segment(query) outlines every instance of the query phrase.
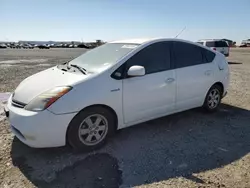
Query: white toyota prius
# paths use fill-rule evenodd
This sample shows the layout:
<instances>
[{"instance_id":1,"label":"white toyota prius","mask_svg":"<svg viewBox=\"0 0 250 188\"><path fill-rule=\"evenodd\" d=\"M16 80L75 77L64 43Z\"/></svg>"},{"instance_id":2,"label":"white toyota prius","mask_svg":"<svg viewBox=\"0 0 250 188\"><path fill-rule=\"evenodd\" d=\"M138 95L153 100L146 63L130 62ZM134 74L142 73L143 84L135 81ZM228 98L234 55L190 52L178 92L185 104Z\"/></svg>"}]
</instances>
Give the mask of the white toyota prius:
<instances>
[{"instance_id":1,"label":"white toyota prius","mask_svg":"<svg viewBox=\"0 0 250 188\"><path fill-rule=\"evenodd\" d=\"M104 144L107 139L117 130L136 124L178 112L201 106L209 112L215 111L219 106L222 98L226 95L229 83L229 67L224 55L199 44L179 39L136 39L111 42L89 51L71 61L48 69L33 75L23 80L10 97L5 109L12 131L21 141L30 146L38 148L62 146L68 144L78 149L94 149Z\"/></svg>"}]
</instances>

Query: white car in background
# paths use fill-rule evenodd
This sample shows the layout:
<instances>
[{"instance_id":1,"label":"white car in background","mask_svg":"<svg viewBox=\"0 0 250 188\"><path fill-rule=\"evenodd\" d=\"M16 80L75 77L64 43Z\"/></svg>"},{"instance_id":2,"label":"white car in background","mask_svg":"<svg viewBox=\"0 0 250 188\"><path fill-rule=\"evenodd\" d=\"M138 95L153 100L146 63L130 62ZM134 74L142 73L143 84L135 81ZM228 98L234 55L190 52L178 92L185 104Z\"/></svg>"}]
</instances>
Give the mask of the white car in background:
<instances>
[{"instance_id":1,"label":"white car in background","mask_svg":"<svg viewBox=\"0 0 250 188\"><path fill-rule=\"evenodd\" d=\"M208 47L223 54L227 57L229 56L229 52L230 50L229 46L227 42L223 40L210 39L208 40L198 40L200 41L196 42L200 44Z\"/></svg>"},{"instance_id":2,"label":"white car in background","mask_svg":"<svg viewBox=\"0 0 250 188\"><path fill-rule=\"evenodd\" d=\"M223 55L204 46L191 42L178 39L136 39L111 42L89 51L67 63L53 67L33 75L21 82L9 99L5 110L13 132L21 141L30 146L39 148L64 146L67 142L76 149L94 149L104 144L107 139L119 129L178 112L198 107L202 107L210 112L215 111L219 106L221 100L227 92L229 81L229 70L227 61Z\"/></svg>"}]
</instances>

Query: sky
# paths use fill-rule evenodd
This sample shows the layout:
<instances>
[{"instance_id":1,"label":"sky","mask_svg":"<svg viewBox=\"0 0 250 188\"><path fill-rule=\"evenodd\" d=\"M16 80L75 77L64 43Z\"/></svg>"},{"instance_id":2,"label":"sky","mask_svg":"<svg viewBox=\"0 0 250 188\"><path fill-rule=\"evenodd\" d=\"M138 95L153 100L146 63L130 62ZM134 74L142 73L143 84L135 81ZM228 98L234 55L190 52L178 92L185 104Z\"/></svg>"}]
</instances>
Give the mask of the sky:
<instances>
[{"instance_id":1,"label":"sky","mask_svg":"<svg viewBox=\"0 0 250 188\"><path fill-rule=\"evenodd\" d=\"M250 38L250 0L0 0L0 41L36 40L71 41L93 41L97 39L108 41L131 38L165 37L170 38L175 37L183 28L187 28L179 35L179 38L195 41L199 39L222 38L227 38L239 42L244 39Z\"/></svg>"}]
</instances>

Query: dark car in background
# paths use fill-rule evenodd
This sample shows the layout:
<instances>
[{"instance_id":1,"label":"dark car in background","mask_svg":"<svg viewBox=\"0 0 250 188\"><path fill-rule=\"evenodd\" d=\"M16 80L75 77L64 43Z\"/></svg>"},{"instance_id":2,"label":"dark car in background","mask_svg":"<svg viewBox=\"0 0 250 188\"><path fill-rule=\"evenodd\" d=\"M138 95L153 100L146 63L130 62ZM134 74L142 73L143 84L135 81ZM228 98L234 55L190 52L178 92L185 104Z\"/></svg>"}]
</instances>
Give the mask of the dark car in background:
<instances>
[{"instance_id":1,"label":"dark car in background","mask_svg":"<svg viewBox=\"0 0 250 188\"><path fill-rule=\"evenodd\" d=\"M44 45L38 45L37 47L40 49L50 49L50 46L48 45L42 44Z\"/></svg>"},{"instance_id":2,"label":"dark car in background","mask_svg":"<svg viewBox=\"0 0 250 188\"><path fill-rule=\"evenodd\" d=\"M0 44L0 48L3 49L3 48L7 48L8 47L4 44Z\"/></svg>"}]
</instances>

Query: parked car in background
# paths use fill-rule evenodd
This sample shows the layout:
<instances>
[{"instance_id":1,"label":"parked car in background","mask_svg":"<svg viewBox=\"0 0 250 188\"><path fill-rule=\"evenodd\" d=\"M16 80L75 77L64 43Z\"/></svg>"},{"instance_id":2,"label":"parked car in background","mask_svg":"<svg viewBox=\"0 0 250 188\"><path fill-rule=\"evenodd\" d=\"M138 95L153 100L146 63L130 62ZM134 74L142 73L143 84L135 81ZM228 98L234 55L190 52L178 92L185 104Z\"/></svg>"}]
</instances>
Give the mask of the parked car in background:
<instances>
[{"instance_id":1,"label":"parked car in background","mask_svg":"<svg viewBox=\"0 0 250 188\"><path fill-rule=\"evenodd\" d=\"M63 46L63 44L57 44L56 47L58 48L62 48Z\"/></svg>"},{"instance_id":2,"label":"parked car in background","mask_svg":"<svg viewBox=\"0 0 250 188\"><path fill-rule=\"evenodd\" d=\"M8 47L4 44L0 44L0 48L6 48Z\"/></svg>"},{"instance_id":3,"label":"parked car in background","mask_svg":"<svg viewBox=\"0 0 250 188\"><path fill-rule=\"evenodd\" d=\"M15 43L11 43L10 46L10 48L15 48Z\"/></svg>"},{"instance_id":4,"label":"parked car in background","mask_svg":"<svg viewBox=\"0 0 250 188\"><path fill-rule=\"evenodd\" d=\"M16 49L21 49L22 46L20 44L16 43L15 46Z\"/></svg>"},{"instance_id":5,"label":"parked car in background","mask_svg":"<svg viewBox=\"0 0 250 188\"><path fill-rule=\"evenodd\" d=\"M32 45L28 44L24 44L23 43L22 48L27 49L33 49L34 47Z\"/></svg>"},{"instance_id":6,"label":"parked car in background","mask_svg":"<svg viewBox=\"0 0 250 188\"><path fill-rule=\"evenodd\" d=\"M86 44L82 43L81 43L76 47L80 48L84 48L89 49L89 48Z\"/></svg>"},{"instance_id":7,"label":"parked car in background","mask_svg":"<svg viewBox=\"0 0 250 188\"><path fill-rule=\"evenodd\" d=\"M5 43L6 47L9 48L10 48L11 43L10 45L10 43Z\"/></svg>"},{"instance_id":8,"label":"parked car in background","mask_svg":"<svg viewBox=\"0 0 250 188\"><path fill-rule=\"evenodd\" d=\"M199 40L198 43L202 45L206 46L223 54L227 57L229 56L229 50L230 52L229 48L230 49L228 44L227 42L223 40L210 39L208 40Z\"/></svg>"},{"instance_id":9,"label":"parked car in background","mask_svg":"<svg viewBox=\"0 0 250 188\"><path fill-rule=\"evenodd\" d=\"M49 45L44 44L42 45L41 45L36 46L40 49L50 49Z\"/></svg>"},{"instance_id":10,"label":"parked car in background","mask_svg":"<svg viewBox=\"0 0 250 188\"><path fill-rule=\"evenodd\" d=\"M250 45L248 46L248 44L240 44L239 47L243 48L241 47L249 47Z\"/></svg>"},{"instance_id":11,"label":"parked car in background","mask_svg":"<svg viewBox=\"0 0 250 188\"><path fill-rule=\"evenodd\" d=\"M250 39L246 40L243 40L240 46L238 47L250 47Z\"/></svg>"},{"instance_id":12,"label":"parked car in background","mask_svg":"<svg viewBox=\"0 0 250 188\"><path fill-rule=\"evenodd\" d=\"M222 98L226 95L229 83L229 73L228 62L223 54L192 42L178 39L136 39L110 42L87 52L69 62L50 68L26 78L16 89L9 99L5 111L10 123L12 132L23 142L29 146L38 148L63 146L67 143L78 149L94 149L104 144L107 139L117 130L146 121L193 108L202 107L209 112L217 111Z\"/></svg>"}]
</instances>

